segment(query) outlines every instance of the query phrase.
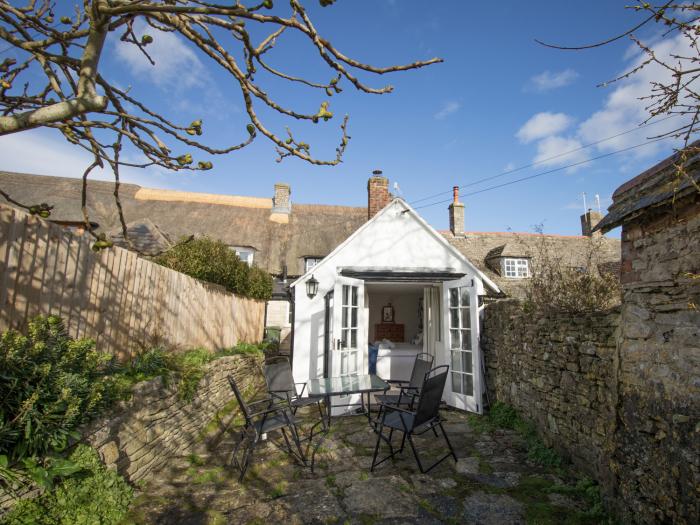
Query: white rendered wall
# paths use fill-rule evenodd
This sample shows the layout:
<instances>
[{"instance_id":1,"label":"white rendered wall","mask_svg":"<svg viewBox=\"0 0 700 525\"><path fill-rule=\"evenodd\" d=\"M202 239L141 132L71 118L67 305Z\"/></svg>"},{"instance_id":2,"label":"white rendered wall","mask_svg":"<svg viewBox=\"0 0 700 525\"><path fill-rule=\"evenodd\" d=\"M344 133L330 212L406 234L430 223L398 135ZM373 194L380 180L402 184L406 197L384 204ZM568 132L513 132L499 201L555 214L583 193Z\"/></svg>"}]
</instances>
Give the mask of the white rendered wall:
<instances>
[{"instance_id":1,"label":"white rendered wall","mask_svg":"<svg viewBox=\"0 0 700 525\"><path fill-rule=\"evenodd\" d=\"M355 235L350 238L344 246L327 257L313 269L313 275L319 282L318 294L312 299L307 298L305 284L309 277L295 285L295 326L293 358L294 379L299 382L323 376L324 296L333 289L340 267L389 268L398 271L418 268L435 269L449 269L454 272L463 273L475 279L480 290L482 284L473 267L447 245L445 241L409 213L400 213L407 208L399 201L393 201L390 205Z\"/></svg>"}]
</instances>

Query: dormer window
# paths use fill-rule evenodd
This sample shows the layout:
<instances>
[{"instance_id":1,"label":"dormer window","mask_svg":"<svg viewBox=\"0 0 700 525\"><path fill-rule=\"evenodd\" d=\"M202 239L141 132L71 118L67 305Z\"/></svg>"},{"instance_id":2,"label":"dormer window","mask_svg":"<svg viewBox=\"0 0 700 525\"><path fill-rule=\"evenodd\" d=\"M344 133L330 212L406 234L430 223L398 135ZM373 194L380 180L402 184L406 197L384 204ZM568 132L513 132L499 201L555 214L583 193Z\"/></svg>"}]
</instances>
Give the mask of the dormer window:
<instances>
[{"instance_id":1,"label":"dormer window","mask_svg":"<svg viewBox=\"0 0 700 525\"><path fill-rule=\"evenodd\" d=\"M529 267L529 263L528 259L522 258L503 258L503 275L508 278L517 278L517 279L530 277Z\"/></svg>"},{"instance_id":2,"label":"dormer window","mask_svg":"<svg viewBox=\"0 0 700 525\"><path fill-rule=\"evenodd\" d=\"M254 254L255 250L251 247L241 247L233 246L232 249L241 260L250 266L254 265L253 264Z\"/></svg>"},{"instance_id":3,"label":"dormer window","mask_svg":"<svg viewBox=\"0 0 700 525\"><path fill-rule=\"evenodd\" d=\"M306 273L307 272L322 260L322 257L305 257L304 260L304 273Z\"/></svg>"}]
</instances>

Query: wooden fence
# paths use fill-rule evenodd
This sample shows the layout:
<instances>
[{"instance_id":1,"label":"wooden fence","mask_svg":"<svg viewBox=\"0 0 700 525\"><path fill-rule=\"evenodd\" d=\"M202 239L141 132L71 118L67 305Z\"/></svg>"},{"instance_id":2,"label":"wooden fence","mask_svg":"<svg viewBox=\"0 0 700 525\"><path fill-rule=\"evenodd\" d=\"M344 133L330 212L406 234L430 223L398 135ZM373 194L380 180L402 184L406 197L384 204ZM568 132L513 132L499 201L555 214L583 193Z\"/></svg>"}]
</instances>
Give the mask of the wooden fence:
<instances>
[{"instance_id":1,"label":"wooden fence","mask_svg":"<svg viewBox=\"0 0 700 525\"><path fill-rule=\"evenodd\" d=\"M115 353L122 359L127 359L140 349L160 343L188 348L194 347L219 348L230 347L241 341L254 342L262 338L264 318L264 302L235 296L218 286L207 284L139 257L134 253L118 247L95 253L90 250L93 240L88 234L82 235L5 205L0 205L0 330L11 328L24 330L28 320L39 314L61 316L72 337L88 337L95 340L98 348Z\"/></svg>"}]
</instances>

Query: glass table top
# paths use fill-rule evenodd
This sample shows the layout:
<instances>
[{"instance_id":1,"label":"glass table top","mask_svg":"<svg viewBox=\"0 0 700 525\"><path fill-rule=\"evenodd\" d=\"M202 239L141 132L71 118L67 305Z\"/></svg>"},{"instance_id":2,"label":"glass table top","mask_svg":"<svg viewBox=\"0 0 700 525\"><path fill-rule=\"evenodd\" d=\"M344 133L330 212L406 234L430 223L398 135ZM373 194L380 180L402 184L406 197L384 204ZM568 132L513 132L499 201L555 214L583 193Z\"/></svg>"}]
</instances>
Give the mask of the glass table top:
<instances>
[{"instance_id":1,"label":"glass table top","mask_svg":"<svg viewBox=\"0 0 700 525\"><path fill-rule=\"evenodd\" d=\"M310 379L307 384L308 392L310 396L344 395L348 394L379 391L383 391L389 388L389 384L374 374L359 374L345 376L314 379Z\"/></svg>"}]
</instances>

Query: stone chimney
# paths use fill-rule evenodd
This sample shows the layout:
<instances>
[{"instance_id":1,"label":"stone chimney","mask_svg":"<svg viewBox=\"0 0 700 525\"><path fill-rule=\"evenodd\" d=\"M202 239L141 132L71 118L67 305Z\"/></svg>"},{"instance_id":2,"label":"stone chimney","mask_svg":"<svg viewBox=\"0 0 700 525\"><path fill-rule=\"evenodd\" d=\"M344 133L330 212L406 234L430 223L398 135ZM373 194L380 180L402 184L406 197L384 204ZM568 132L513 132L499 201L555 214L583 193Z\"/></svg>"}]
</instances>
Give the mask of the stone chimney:
<instances>
[{"instance_id":1,"label":"stone chimney","mask_svg":"<svg viewBox=\"0 0 700 525\"><path fill-rule=\"evenodd\" d=\"M274 196L272 200L272 207L270 216L270 220L274 222L285 223L289 223L289 215L291 212L291 190L289 185L284 183L275 183L274 188Z\"/></svg>"},{"instance_id":2,"label":"stone chimney","mask_svg":"<svg viewBox=\"0 0 700 525\"><path fill-rule=\"evenodd\" d=\"M448 206L450 229L454 236L460 236L464 234L464 204L459 202L459 186L453 186L453 202Z\"/></svg>"},{"instance_id":3,"label":"stone chimney","mask_svg":"<svg viewBox=\"0 0 700 525\"><path fill-rule=\"evenodd\" d=\"M582 235L589 237L598 236L602 235L600 231L593 232L593 228L602 220L603 216L601 213L589 209L586 213L580 216L582 232Z\"/></svg>"},{"instance_id":4,"label":"stone chimney","mask_svg":"<svg viewBox=\"0 0 700 525\"><path fill-rule=\"evenodd\" d=\"M391 198L388 187L389 183L388 179L382 176L382 170L374 170L373 175L368 181L367 185L368 195L368 221L380 211L390 202Z\"/></svg>"}]
</instances>

